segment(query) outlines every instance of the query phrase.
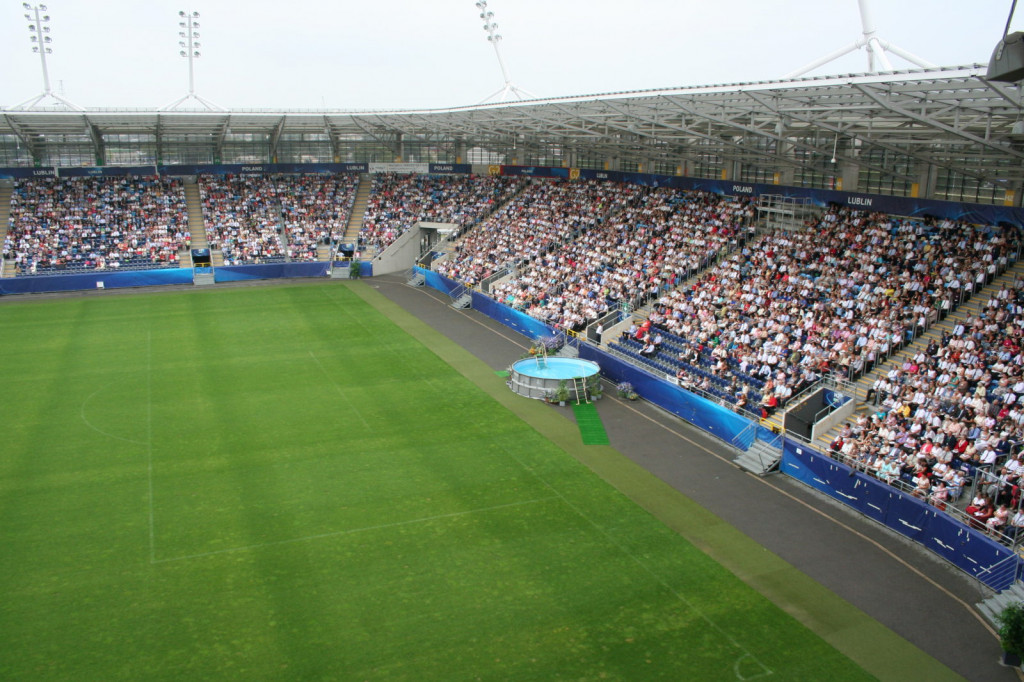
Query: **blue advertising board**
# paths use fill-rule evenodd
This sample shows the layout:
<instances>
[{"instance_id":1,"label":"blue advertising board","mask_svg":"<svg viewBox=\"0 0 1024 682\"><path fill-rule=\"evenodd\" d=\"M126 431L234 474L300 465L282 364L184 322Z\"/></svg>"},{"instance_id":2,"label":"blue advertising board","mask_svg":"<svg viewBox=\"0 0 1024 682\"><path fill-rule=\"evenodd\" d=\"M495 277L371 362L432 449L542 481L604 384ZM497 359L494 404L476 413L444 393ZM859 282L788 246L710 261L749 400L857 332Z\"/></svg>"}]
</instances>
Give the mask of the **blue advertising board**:
<instances>
[{"instance_id":1,"label":"blue advertising board","mask_svg":"<svg viewBox=\"0 0 1024 682\"><path fill-rule=\"evenodd\" d=\"M168 269L133 271L114 271L108 270L86 273L8 278L0 279L0 295L55 292L100 289L109 289L178 284L192 284L192 268L166 268Z\"/></svg>"},{"instance_id":2,"label":"blue advertising board","mask_svg":"<svg viewBox=\"0 0 1024 682\"><path fill-rule=\"evenodd\" d=\"M785 437L780 471L857 510L898 533L919 543L995 590L1005 589L1016 580L1020 567L1013 571L990 571L994 567L1016 555L1013 551L977 530L968 527L950 515L914 497L860 472L852 472L849 467L818 452L814 448Z\"/></svg>"},{"instance_id":3,"label":"blue advertising board","mask_svg":"<svg viewBox=\"0 0 1024 682\"><path fill-rule=\"evenodd\" d=\"M472 174L472 168L470 164L429 163L428 168L428 172L431 174Z\"/></svg>"},{"instance_id":4,"label":"blue advertising board","mask_svg":"<svg viewBox=\"0 0 1024 682\"><path fill-rule=\"evenodd\" d=\"M0 168L0 178L6 179L21 178L46 177L56 177L58 170L54 167L7 167L5 168Z\"/></svg>"},{"instance_id":5,"label":"blue advertising board","mask_svg":"<svg viewBox=\"0 0 1024 682\"><path fill-rule=\"evenodd\" d=\"M287 173L294 174L304 173L309 174L358 173L368 172L368 163L363 163L255 163L251 164L201 164L179 165L159 165L158 170L161 175L179 176L204 174L219 175L262 174Z\"/></svg>"},{"instance_id":6,"label":"blue advertising board","mask_svg":"<svg viewBox=\"0 0 1024 682\"><path fill-rule=\"evenodd\" d=\"M157 176L157 168L153 165L146 166L126 166L80 167L58 168L58 175L61 177L114 177L137 176Z\"/></svg>"},{"instance_id":7,"label":"blue advertising board","mask_svg":"<svg viewBox=\"0 0 1024 682\"><path fill-rule=\"evenodd\" d=\"M531 166L517 166L501 165L501 175L506 176L552 177L557 178L568 179L570 175L570 169L559 167Z\"/></svg>"}]
</instances>

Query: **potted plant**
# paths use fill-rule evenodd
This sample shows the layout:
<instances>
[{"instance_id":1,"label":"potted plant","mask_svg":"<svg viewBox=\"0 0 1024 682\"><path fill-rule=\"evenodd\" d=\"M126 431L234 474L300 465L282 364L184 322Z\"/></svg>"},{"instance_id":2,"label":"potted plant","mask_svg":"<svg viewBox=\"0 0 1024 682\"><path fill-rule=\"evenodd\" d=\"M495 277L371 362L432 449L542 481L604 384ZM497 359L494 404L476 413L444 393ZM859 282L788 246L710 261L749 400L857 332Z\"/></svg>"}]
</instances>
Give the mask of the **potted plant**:
<instances>
[{"instance_id":1,"label":"potted plant","mask_svg":"<svg viewBox=\"0 0 1024 682\"><path fill-rule=\"evenodd\" d=\"M1014 602L1009 605L998 615L999 633L1003 653L1002 664L1008 666L1019 667L1024 656L1024 602Z\"/></svg>"},{"instance_id":2,"label":"potted plant","mask_svg":"<svg viewBox=\"0 0 1024 682\"><path fill-rule=\"evenodd\" d=\"M350 263L350 278L355 279L359 279L361 272L361 263L358 259L353 259Z\"/></svg>"},{"instance_id":3,"label":"potted plant","mask_svg":"<svg viewBox=\"0 0 1024 682\"><path fill-rule=\"evenodd\" d=\"M569 390L567 385L567 381L563 379L559 383L556 391L555 392L555 399L558 401L560 406L564 406L566 401L569 399Z\"/></svg>"},{"instance_id":4,"label":"potted plant","mask_svg":"<svg viewBox=\"0 0 1024 682\"><path fill-rule=\"evenodd\" d=\"M629 382L621 382L616 388L619 397L631 400L636 400L638 396L633 387Z\"/></svg>"},{"instance_id":5,"label":"potted plant","mask_svg":"<svg viewBox=\"0 0 1024 682\"><path fill-rule=\"evenodd\" d=\"M586 378L586 393L592 398L596 400L601 398L603 393L603 387L600 375L598 374L594 374Z\"/></svg>"}]
</instances>

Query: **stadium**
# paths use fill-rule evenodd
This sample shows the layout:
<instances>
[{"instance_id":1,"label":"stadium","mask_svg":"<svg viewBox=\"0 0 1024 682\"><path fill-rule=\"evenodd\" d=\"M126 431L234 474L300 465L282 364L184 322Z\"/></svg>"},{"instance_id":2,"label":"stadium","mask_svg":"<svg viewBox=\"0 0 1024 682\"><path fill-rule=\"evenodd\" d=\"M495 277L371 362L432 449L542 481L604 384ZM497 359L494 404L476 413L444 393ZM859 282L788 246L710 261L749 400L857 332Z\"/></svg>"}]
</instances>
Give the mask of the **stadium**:
<instances>
[{"instance_id":1,"label":"stadium","mask_svg":"<svg viewBox=\"0 0 1024 682\"><path fill-rule=\"evenodd\" d=\"M162 109L83 108L52 90L46 71L45 6L24 5L42 53L44 92L0 116L0 345L6 358L0 540L4 679L966 679L1015 680L1021 668L1001 664L1000 612L1020 599L1024 397L1024 130L1019 82L993 76L998 64L894 69L864 26L872 68L862 73L531 99L505 79L500 101L432 110L225 110L190 92ZM599 377L556 377L539 389L528 372L559 357L601 368ZM190 71L194 17L181 13Z\"/></svg>"}]
</instances>

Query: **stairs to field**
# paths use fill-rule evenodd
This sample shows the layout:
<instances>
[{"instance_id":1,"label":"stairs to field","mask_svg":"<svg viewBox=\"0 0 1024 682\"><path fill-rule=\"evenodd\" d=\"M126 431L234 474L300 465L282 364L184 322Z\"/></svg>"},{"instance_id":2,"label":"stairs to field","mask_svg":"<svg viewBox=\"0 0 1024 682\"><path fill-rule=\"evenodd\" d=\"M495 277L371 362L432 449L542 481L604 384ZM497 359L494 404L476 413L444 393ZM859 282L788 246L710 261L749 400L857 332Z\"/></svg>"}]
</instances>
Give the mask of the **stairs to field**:
<instances>
[{"instance_id":1,"label":"stairs to field","mask_svg":"<svg viewBox=\"0 0 1024 682\"><path fill-rule=\"evenodd\" d=\"M763 441L757 439L749 449L743 452L733 461L739 467L760 476L766 475L777 467L782 455L780 448L769 445Z\"/></svg>"},{"instance_id":2,"label":"stairs to field","mask_svg":"<svg viewBox=\"0 0 1024 682\"><path fill-rule=\"evenodd\" d=\"M198 183L194 181L190 182L186 181L184 185L185 191L192 248L197 249L210 248L207 236L205 222L202 210L202 201ZM215 267L223 265L223 256L219 249L211 251L211 264ZM183 259L182 262L191 265L191 254L188 254L188 260Z\"/></svg>"},{"instance_id":3,"label":"stairs to field","mask_svg":"<svg viewBox=\"0 0 1024 682\"><path fill-rule=\"evenodd\" d=\"M331 246L328 244L318 244L317 249L317 260L323 262L329 261L331 257Z\"/></svg>"},{"instance_id":4,"label":"stairs to field","mask_svg":"<svg viewBox=\"0 0 1024 682\"><path fill-rule=\"evenodd\" d=\"M1024 259L1014 264L984 287L945 318L936 322L925 332L886 359L878 362L874 368L858 380L854 386L854 396L856 404L855 416L868 411L873 407L866 402L867 393L877 379L887 373L893 364L901 365L905 360L926 347L931 340L939 341L944 331L950 331L969 314L979 310L1003 284L1007 284L1011 289L1016 278L1024 275ZM820 448L826 450L842 428L843 424L838 424L828 432L820 435L816 444Z\"/></svg>"},{"instance_id":5,"label":"stairs to field","mask_svg":"<svg viewBox=\"0 0 1024 682\"><path fill-rule=\"evenodd\" d=\"M13 186L0 186L0 246L4 243L8 233L9 227L11 204L11 199L13 191ZM0 262L0 273L4 277L14 277L15 273L14 260Z\"/></svg>"},{"instance_id":6,"label":"stairs to field","mask_svg":"<svg viewBox=\"0 0 1024 682\"><path fill-rule=\"evenodd\" d=\"M371 188L372 184L371 175L364 173L359 176L358 185L342 242L345 243L357 244L359 233L362 228Z\"/></svg>"}]
</instances>

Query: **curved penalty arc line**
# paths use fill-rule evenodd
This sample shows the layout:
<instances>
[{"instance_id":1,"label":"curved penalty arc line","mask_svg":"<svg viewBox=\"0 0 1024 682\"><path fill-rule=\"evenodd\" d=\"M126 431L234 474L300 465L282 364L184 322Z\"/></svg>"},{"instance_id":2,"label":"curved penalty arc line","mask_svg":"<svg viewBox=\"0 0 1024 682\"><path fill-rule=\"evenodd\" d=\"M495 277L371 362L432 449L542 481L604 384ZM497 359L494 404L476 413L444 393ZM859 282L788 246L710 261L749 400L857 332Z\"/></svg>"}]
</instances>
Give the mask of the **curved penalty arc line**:
<instances>
[{"instance_id":1,"label":"curved penalty arc line","mask_svg":"<svg viewBox=\"0 0 1024 682\"><path fill-rule=\"evenodd\" d=\"M114 385L115 381L101 387L88 396L82 403L80 414L82 420L88 427L101 434L111 438L125 442L142 446L147 446L148 442L128 438L107 432L90 422L86 415L86 408L90 401L97 395Z\"/></svg>"}]
</instances>

